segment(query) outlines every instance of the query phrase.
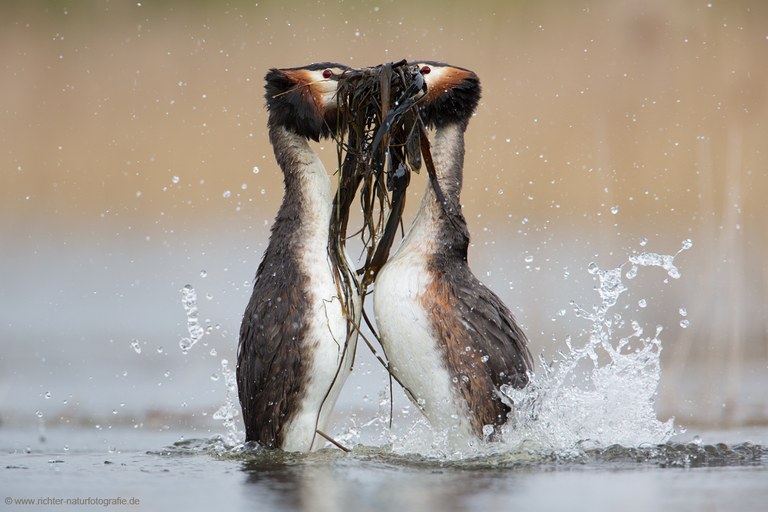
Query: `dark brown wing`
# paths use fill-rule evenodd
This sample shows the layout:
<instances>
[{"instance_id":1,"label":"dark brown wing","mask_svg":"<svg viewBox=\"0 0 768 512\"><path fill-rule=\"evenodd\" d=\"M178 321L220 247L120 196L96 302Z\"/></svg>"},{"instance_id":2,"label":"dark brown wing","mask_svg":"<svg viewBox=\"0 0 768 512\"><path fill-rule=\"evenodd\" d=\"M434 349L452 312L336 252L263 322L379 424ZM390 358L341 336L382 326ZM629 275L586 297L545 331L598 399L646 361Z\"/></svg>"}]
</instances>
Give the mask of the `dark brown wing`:
<instances>
[{"instance_id":1,"label":"dark brown wing","mask_svg":"<svg viewBox=\"0 0 768 512\"><path fill-rule=\"evenodd\" d=\"M256 441L264 447L279 448L283 441L283 426L291 420L306 387L308 376L307 362L301 358L300 346L307 329L306 311L308 278L300 271L290 233L280 233L298 221L285 206L279 213L272 230L271 240L256 275L253 292L242 321L238 351L237 379L247 441ZM277 239L288 243L273 243Z\"/></svg>"},{"instance_id":2,"label":"dark brown wing","mask_svg":"<svg viewBox=\"0 0 768 512\"><path fill-rule=\"evenodd\" d=\"M520 389L527 384L532 362L525 335L501 300L472 274L465 262L450 262L444 261L431 265L433 280L424 297L425 305L431 313L432 330L444 349L445 360L451 373L456 376L455 383L461 396L465 399L472 415L473 425L478 435L483 436L483 425L503 425L511 408L499 397L498 392L502 385L509 385Z\"/></svg>"},{"instance_id":3,"label":"dark brown wing","mask_svg":"<svg viewBox=\"0 0 768 512\"><path fill-rule=\"evenodd\" d=\"M483 284L465 267L465 277L457 282L456 298L459 311L467 325L467 333L475 342L477 347L482 347L488 357L486 365L490 371L494 384L498 388L505 384L519 389L527 385L530 371L532 371L532 358L528 348L528 340L509 309L494 292Z\"/></svg>"}]
</instances>

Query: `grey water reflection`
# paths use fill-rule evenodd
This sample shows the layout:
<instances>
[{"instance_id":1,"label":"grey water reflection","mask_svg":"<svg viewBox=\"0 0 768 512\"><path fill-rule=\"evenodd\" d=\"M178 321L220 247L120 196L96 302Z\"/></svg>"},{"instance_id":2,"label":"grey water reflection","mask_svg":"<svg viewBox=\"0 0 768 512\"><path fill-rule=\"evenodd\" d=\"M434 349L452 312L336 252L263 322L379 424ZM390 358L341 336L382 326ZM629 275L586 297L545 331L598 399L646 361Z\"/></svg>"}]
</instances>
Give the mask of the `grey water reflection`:
<instances>
[{"instance_id":1,"label":"grey water reflection","mask_svg":"<svg viewBox=\"0 0 768 512\"><path fill-rule=\"evenodd\" d=\"M279 510L289 510L330 512L342 510L451 510L462 509L478 496L490 497L503 486L505 494L514 490L515 474L507 474L491 471L458 471L436 467L428 470L400 467L356 460L332 465L297 464L293 465L254 463L245 463L242 468L247 477L243 491L245 499L267 504Z\"/></svg>"},{"instance_id":2,"label":"grey water reflection","mask_svg":"<svg viewBox=\"0 0 768 512\"><path fill-rule=\"evenodd\" d=\"M387 457L343 457L326 460L283 461L276 463L261 461L244 463L240 468L246 476L241 489L241 502L257 504L264 510L319 511L487 510L491 509L592 511L599 510L623 510L629 512L651 510L697 511L702 510L761 510L768 496L768 486L764 486L766 474L765 450L757 458L747 457L724 470L717 462L695 469L679 469L654 462L641 471L632 453L627 452L619 464L606 464L597 460L565 462L541 461L509 465L478 461L483 466L430 462L400 458L396 463L386 462Z\"/></svg>"}]
</instances>

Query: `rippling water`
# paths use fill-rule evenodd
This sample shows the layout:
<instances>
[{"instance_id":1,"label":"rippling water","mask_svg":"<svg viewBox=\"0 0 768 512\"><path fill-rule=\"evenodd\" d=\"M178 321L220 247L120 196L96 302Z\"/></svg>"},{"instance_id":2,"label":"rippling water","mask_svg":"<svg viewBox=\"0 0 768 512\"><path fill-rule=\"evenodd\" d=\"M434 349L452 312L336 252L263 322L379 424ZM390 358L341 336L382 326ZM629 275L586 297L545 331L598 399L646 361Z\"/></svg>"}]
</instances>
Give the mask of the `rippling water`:
<instances>
[{"instance_id":1,"label":"rippling water","mask_svg":"<svg viewBox=\"0 0 768 512\"><path fill-rule=\"evenodd\" d=\"M168 447L147 454L169 457L178 457L190 455L207 455L221 460L240 461L253 468L275 465L287 466L302 464L349 462L374 462L412 468L431 469L437 468L463 470L568 469L578 466L611 469L621 468L636 469L644 466L663 468L705 468L749 466L764 469L768 463L768 448L752 442L705 444L700 441L684 443L671 441L663 444L632 447L613 445L602 448L577 448L559 451L542 451L523 449L452 459L411 453L403 454L392 451L392 447L356 446L349 453L329 448L315 454L286 453L242 446L228 447L221 437L181 440Z\"/></svg>"},{"instance_id":2,"label":"rippling water","mask_svg":"<svg viewBox=\"0 0 768 512\"><path fill-rule=\"evenodd\" d=\"M731 443L673 442L637 447L580 447L559 451L515 450L458 459L399 453L389 446L355 446L350 453L328 448L312 454L289 454L227 445L222 436L191 438L163 445L164 440L178 435L172 432L125 429L94 434L93 429L51 428L44 443L29 431L4 429L1 443L0 476L3 498L42 500L49 498L71 499L82 498L139 500L138 505L104 506L87 509L150 510L176 509L195 510L485 510L491 508L531 510L541 509L596 510L763 510L768 498L768 447L743 441ZM53 510L50 506L38 502L32 505L11 504L5 510ZM748 434L757 439L768 439L768 430L762 429ZM713 433L723 439L745 434ZM67 450L51 448L69 443Z\"/></svg>"}]
</instances>

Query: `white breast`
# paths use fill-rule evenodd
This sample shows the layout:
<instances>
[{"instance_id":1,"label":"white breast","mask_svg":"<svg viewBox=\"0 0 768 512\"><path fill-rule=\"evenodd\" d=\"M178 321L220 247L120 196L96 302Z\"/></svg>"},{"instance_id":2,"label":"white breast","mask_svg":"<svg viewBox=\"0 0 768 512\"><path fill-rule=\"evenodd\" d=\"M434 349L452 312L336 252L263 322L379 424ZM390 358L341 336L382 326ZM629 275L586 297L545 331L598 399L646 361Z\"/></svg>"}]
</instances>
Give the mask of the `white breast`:
<instances>
[{"instance_id":1,"label":"white breast","mask_svg":"<svg viewBox=\"0 0 768 512\"><path fill-rule=\"evenodd\" d=\"M374 293L374 310L381 341L392 370L427 417L435 431L448 431L450 439L461 442L472 437L467 407L464 401L454 393L455 385L444 362L441 348L431 332L431 320L420 302L420 298L429 285L430 279L426 266L426 256L419 248L425 247L426 240L416 240L427 234L414 225L399 250L387 263L377 277Z\"/></svg>"},{"instance_id":2,"label":"white breast","mask_svg":"<svg viewBox=\"0 0 768 512\"><path fill-rule=\"evenodd\" d=\"M332 278L331 267L327 251L306 251L303 260L310 271L311 309L310 316L311 320L305 343L311 358L310 371L311 378L300 410L288 429L284 449L290 451L305 451L322 447L325 441L314 434L317 428L326 432L330 417L343 385L351 371L351 365L356 347L357 335L355 330L347 342L347 321L343 313L337 290ZM359 324L361 310L359 296L353 303L355 321Z\"/></svg>"},{"instance_id":3,"label":"white breast","mask_svg":"<svg viewBox=\"0 0 768 512\"><path fill-rule=\"evenodd\" d=\"M304 199L311 210L303 237L304 243L300 256L303 271L309 276L309 326L305 340L305 353L310 354L310 381L300 408L292 422L287 426L283 449L289 451L306 451L322 447L326 442L315 434L316 429L327 430L329 419L343 385L350 372L357 339L356 330L347 342L347 323L333 278L333 269L328 253L328 228L331 215L332 197L330 182L325 169L315 153L306 153L305 172L302 177L308 182L302 187L306 195ZM359 325L361 314L361 300L355 296L353 307L355 321Z\"/></svg>"}]
</instances>

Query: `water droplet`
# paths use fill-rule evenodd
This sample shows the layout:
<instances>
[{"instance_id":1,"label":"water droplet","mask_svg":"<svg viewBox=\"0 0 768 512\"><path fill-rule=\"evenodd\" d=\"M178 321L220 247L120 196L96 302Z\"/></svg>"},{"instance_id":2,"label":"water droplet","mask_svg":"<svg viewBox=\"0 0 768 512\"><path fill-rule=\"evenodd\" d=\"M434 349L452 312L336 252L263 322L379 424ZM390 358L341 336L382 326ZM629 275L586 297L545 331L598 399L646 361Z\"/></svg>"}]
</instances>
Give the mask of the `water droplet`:
<instances>
[{"instance_id":1,"label":"water droplet","mask_svg":"<svg viewBox=\"0 0 768 512\"><path fill-rule=\"evenodd\" d=\"M158 346L156 350L156 351L158 354L162 354L164 351L164 350L162 346Z\"/></svg>"},{"instance_id":2,"label":"water droplet","mask_svg":"<svg viewBox=\"0 0 768 512\"><path fill-rule=\"evenodd\" d=\"M683 307L682 306L679 310L679 314L684 317L687 316L687 309Z\"/></svg>"},{"instance_id":3,"label":"water droplet","mask_svg":"<svg viewBox=\"0 0 768 512\"><path fill-rule=\"evenodd\" d=\"M178 176L173 176L171 181L172 181L173 184L178 184L180 181L180 177Z\"/></svg>"},{"instance_id":4,"label":"water droplet","mask_svg":"<svg viewBox=\"0 0 768 512\"><path fill-rule=\"evenodd\" d=\"M141 354L141 347L139 342L137 339L133 339L130 344L133 349L137 354Z\"/></svg>"},{"instance_id":5,"label":"water droplet","mask_svg":"<svg viewBox=\"0 0 768 512\"><path fill-rule=\"evenodd\" d=\"M684 319L680 321L680 326L685 329L686 328L690 325L690 321L688 319Z\"/></svg>"},{"instance_id":6,"label":"water droplet","mask_svg":"<svg viewBox=\"0 0 768 512\"><path fill-rule=\"evenodd\" d=\"M43 412L39 410L37 410L35 414L36 414L37 418L43 419Z\"/></svg>"},{"instance_id":7,"label":"water droplet","mask_svg":"<svg viewBox=\"0 0 768 512\"><path fill-rule=\"evenodd\" d=\"M647 301L644 299L640 299L638 302L638 306L642 308L648 307L647 306Z\"/></svg>"},{"instance_id":8,"label":"water droplet","mask_svg":"<svg viewBox=\"0 0 768 512\"><path fill-rule=\"evenodd\" d=\"M205 335L204 328L200 325L198 317L197 296L195 290L191 285L187 284L181 289L182 297L182 301L187 317L187 326L189 334L189 338L182 338L179 343L181 350L185 353Z\"/></svg>"},{"instance_id":9,"label":"water droplet","mask_svg":"<svg viewBox=\"0 0 768 512\"><path fill-rule=\"evenodd\" d=\"M488 362L489 358L489 356L487 355L485 355L481 357L481 362L485 363Z\"/></svg>"},{"instance_id":10,"label":"water droplet","mask_svg":"<svg viewBox=\"0 0 768 512\"><path fill-rule=\"evenodd\" d=\"M691 248L693 244L692 240L691 239L687 239L683 241L681 250L687 250Z\"/></svg>"},{"instance_id":11,"label":"water droplet","mask_svg":"<svg viewBox=\"0 0 768 512\"><path fill-rule=\"evenodd\" d=\"M483 431L483 435L485 438L489 438L494 432L494 427L491 425L484 425L482 431Z\"/></svg>"},{"instance_id":12,"label":"water droplet","mask_svg":"<svg viewBox=\"0 0 768 512\"><path fill-rule=\"evenodd\" d=\"M692 443L696 445L700 446L704 443L699 435L695 435L692 440Z\"/></svg>"},{"instance_id":13,"label":"water droplet","mask_svg":"<svg viewBox=\"0 0 768 512\"><path fill-rule=\"evenodd\" d=\"M200 273L200 277L203 278L207 277L207 271L205 270L201 270Z\"/></svg>"},{"instance_id":14,"label":"water droplet","mask_svg":"<svg viewBox=\"0 0 768 512\"><path fill-rule=\"evenodd\" d=\"M217 352L215 348L211 348L210 352L209 352L211 356L215 357L216 355L217 357Z\"/></svg>"},{"instance_id":15,"label":"water droplet","mask_svg":"<svg viewBox=\"0 0 768 512\"><path fill-rule=\"evenodd\" d=\"M260 170L258 166L254 166L252 169L252 173L255 174L259 174Z\"/></svg>"},{"instance_id":16,"label":"water droplet","mask_svg":"<svg viewBox=\"0 0 768 512\"><path fill-rule=\"evenodd\" d=\"M594 262L592 262L588 264L587 269L588 273L592 275L596 274L600 270L598 265Z\"/></svg>"},{"instance_id":17,"label":"water droplet","mask_svg":"<svg viewBox=\"0 0 768 512\"><path fill-rule=\"evenodd\" d=\"M44 396L45 399L50 399L52 395L51 394L49 391L45 393Z\"/></svg>"},{"instance_id":18,"label":"water droplet","mask_svg":"<svg viewBox=\"0 0 768 512\"><path fill-rule=\"evenodd\" d=\"M534 261L534 257L531 255L527 255L524 259L525 262L527 263L531 263Z\"/></svg>"},{"instance_id":19,"label":"water droplet","mask_svg":"<svg viewBox=\"0 0 768 512\"><path fill-rule=\"evenodd\" d=\"M214 372L210 377L212 381L218 381L219 377L218 373L216 373Z\"/></svg>"},{"instance_id":20,"label":"water droplet","mask_svg":"<svg viewBox=\"0 0 768 512\"><path fill-rule=\"evenodd\" d=\"M612 206L610 210L612 214L616 215L619 211L619 207L617 206Z\"/></svg>"},{"instance_id":21,"label":"water droplet","mask_svg":"<svg viewBox=\"0 0 768 512\"><path fill-rule=\"evenodd\" d=\"M641 238L640 243L639 241L640 246L646 246L648 242L648 239L644 237L645 238Z\"/></svg>"},{"instance_id":22,"label":"water droplet","mask_svg":"<svg viewBox=\"0 0 768 512\"><path fill-rule=\"evenodd\" d=\"M680 279L680 272L674 264L674 255L665 255L647 252L644 252L639 254L634 254L629 257L629 261L634 265L648 267L660 267L667 271L668 276L674 279Z\"/></svg>"}]
</instances>

